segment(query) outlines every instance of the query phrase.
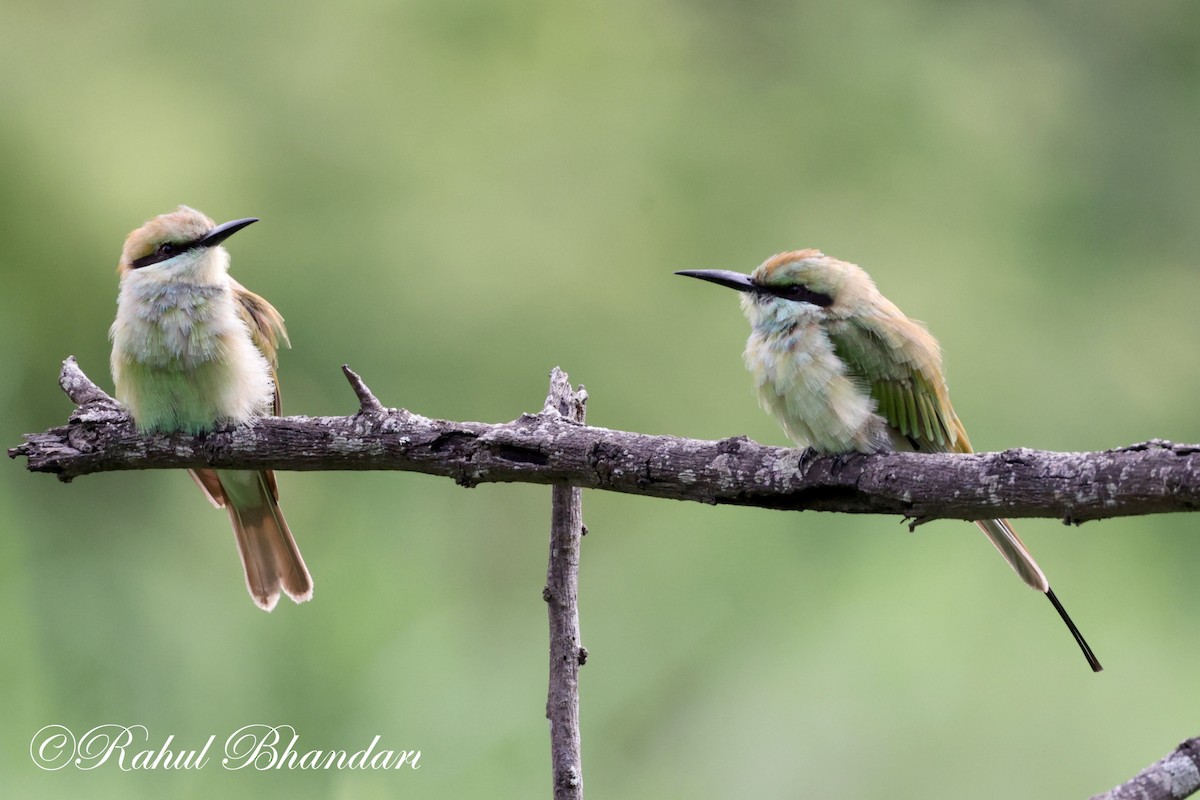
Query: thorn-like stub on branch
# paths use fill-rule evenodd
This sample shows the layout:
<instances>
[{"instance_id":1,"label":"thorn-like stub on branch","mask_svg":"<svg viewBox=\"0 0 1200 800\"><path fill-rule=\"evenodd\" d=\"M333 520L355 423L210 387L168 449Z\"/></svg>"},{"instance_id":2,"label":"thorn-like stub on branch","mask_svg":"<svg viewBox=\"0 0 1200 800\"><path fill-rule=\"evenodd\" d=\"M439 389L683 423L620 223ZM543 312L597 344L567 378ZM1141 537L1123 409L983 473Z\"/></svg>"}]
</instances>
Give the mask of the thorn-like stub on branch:
<instances>
[{"instance_id":1,"label":"thorn-like stub on branch","mask_svg":"<svg viewBox=\"0 0 1200 800\"><path fill-rule=\"evenodd\" d=\"M584 647L580 646L578 650L577 659L579 665L581 666L586 665L589 654L588 650Z\"/></svg>"},{"instance_id":2,"label":"thorn-like stub on branch","mask_svg":"<svg viewBox=\"0 0 1200 800\"><path fill-rule=\"evenodd\" d=\"M588 394L582 383L577 391L573 391L569 381L569 376L557 366L550 372L550 388L541 415L560 416L568 420L581 423L585 417Z\"/></svg>"},{"instance_id":3,"label":"thorn-like stub on branch","mask_svg":"<svg viewBox=\"0 0 1200 800\"><path fill-rule=\"evenodd\" d=\"M568 375L557 366L550 371L550 379L549 392L545 401L542 413L563 416L569 416L569 402L571 391Z\"/></svg>"},{"instance_id":4,"label":"thorn-like stub on branch","mask_svg":"<svg viewBox=\"0 0 1200 800\"><path fill-rule=\"evenodd\" d=\"M97 405L114 409L121 408L116 400L105 392L89 378L81 370L74 356L70 356L64 361L60 371L59 384L63 391L80 408L90 405Z\"/></svg>"},{"instance_id":5,"label":"thorn-like stub on branch","mask_svg":"<svg viewBox=\"0 0 1200 800\"><path fill-rule=\"evenodd\" d=\"M360 376L344 363L342 367L343 372L359 400L360 404L360 414L369 415L381 415L386 414L387 410L367 386Z\"/></svg>"}]
</instances>

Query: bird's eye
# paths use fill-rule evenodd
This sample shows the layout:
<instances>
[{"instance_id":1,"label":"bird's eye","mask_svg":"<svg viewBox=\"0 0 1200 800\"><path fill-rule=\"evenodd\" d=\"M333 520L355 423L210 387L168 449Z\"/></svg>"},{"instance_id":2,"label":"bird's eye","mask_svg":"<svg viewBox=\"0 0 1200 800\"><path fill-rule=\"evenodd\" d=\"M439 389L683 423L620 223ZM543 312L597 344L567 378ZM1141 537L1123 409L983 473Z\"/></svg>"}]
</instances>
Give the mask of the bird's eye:
<instances>
[{"instance_id":1,"label":"bird's eye","mask_svg":"<svg viewBox=\"0 0 1200 800\"><path fill-rule=\"evenodd\" d=\"M160 245L155 252L155 255L161 258L169 258L179 253L179 248L176 244L168 242Z\"/></svg>"}]
</instances>

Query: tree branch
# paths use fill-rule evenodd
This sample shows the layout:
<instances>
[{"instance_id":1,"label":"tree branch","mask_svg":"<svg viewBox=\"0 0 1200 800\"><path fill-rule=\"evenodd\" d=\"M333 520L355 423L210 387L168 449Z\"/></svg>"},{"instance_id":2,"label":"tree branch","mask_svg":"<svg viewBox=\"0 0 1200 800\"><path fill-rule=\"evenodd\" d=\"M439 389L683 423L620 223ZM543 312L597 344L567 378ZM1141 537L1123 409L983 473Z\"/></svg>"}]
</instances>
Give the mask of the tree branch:
<instances>
[{"instance_id":1,"label":"tree branch","mask_svg":"<svg viewBox=\"0 0 1200 800\"><path fill-rule=\"evenodd\" d=\"M1200 790L1200 736L1183 742L1171 753L1161 760L1147 767L1127 782L1107 792L1093 796L1090 800L1180 800Z\"/></svg>"},{"instance_id":2,"label":"tree branch","mask_svg":"<svg viewBox=\"0 0 1200 800\"><path fill-rule=\"evenodd\" d=\"M1057 517L1069 523L1121 516L1200 509L1200 447L1156 440L1104 452L1060 453L1023 449L972 455L898 453L817 457L808 451L760 445L744 437L702 441L589 427L546 410L501 424L439 420L382 406L352 371L347 374L360 399L360 411L348 417L265 417L250 425L194 437L178 434L141 435L117 404L85 376L71 357L64 364L60 384L79 407L66 425L24 437L26 443L9 450L10 457L26 456L29 470L53 473L65 481L94 472L132 469L203 467L299 470L407 470L451 477L465 487L488 481L557 484L716 504L900 515L919 521L936 518Z\"/></svg>"},{"instance_id":3,"label":"tree branch","mask_svg":"<svg viewBox=\"0 0 1200 800\"><path fill-rule=\"evenodd\" d=\"M550 633L550 655L549 686L546 715L550 722L553 781L554 800L582 800L583 794L578 685L579 669L585 661L587 653L580 643L578 605L578 579L581 540L583 533L581 489L566 484L553 486L549 563L543 597L547 603ZM573 392L566 374L556 367L551 374L550 391L543 414L556 413L576 423L584 423L587 393L581 386L579 392Z\"/></svg>"},{"instance_id":4,"label":"tree branch","mask_svg":"<svg viewBox=\"0 0 1200 800\"><path fill-rule=\"evenodd\" d=\"M193 437L181 434L142 435L118 403L86 377L72 357L64 361L59 385L78 407L63 426L24 436L25 443L8 451L10 457L26 456L29 471L54 473L62 481L97 472L134 469L216 468L306 470L404 470L451 477L465 487L488 481L554 484L550 562L544 595L550 611L551 675L547 712L551 726L555 797L582 798L577 672L587 653L579 644L577 590L581 522L580 487L715 504L902 515L917 524L932 518L1057 517L1068 523L1122 516L1200 509L1200 447L1155 440L1103 452L1061 453L1023 449L973 455L898 453L817 457L809 451L760 445L742 436L711 442L596 428L583 425L585 392L573 393L565 375L556 369L544 410L501 424L439 420L384 406L354 371L342 367L360 404L353 417L264 417L253 424ZM1176 750L1123 785L1091 800L1176 800L1200 788L1200 738L1183 742Z\"/></svg>"}]
</instances>

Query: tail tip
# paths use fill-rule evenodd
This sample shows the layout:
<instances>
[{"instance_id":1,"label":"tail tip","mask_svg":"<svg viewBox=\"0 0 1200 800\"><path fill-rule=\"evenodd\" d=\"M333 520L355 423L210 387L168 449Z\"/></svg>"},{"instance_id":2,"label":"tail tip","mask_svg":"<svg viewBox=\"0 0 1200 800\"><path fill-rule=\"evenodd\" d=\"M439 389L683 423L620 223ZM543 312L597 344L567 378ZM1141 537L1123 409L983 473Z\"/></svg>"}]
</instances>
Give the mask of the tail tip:
<instances>
[{"instance_id":1,"label":"tail tip","mask_svg":"<svg viewBox=\"0 0 1200 800\"><path fill-rule=\"evenodd\" d=\"M1047 586L1045 594L1053 605L1068 628L1082 651L1093 673L1103 672L1103 667L1051 588Z\"/></svg>"}]
</instances>

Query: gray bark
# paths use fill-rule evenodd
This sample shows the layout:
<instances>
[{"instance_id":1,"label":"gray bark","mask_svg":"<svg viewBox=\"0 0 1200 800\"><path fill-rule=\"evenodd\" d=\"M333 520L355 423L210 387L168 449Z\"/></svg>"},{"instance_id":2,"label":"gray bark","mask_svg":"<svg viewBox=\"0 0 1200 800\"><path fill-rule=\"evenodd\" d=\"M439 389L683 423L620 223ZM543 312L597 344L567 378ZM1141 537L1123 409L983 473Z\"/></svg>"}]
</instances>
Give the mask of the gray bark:
<instances>
[{"instance_id":1,"label":"gray bark","mask_svg":"<svg viewBox=\"0 0 1200 800\"><path fill-rule=\"evenodd\" d=\"M583 800L578 674L587 654L581 645L578 608L578 582L581 540L585 529L582 520L582 492L579 488L563 484L553 486L549 560L546 585L542 593L548 608L550 636L549 686L546 713L550 723L553 784L553 797L557 800ZM550 391L544 411L546 415L557 414L580 425L584 422L587 395L583 388L574 393L564 372L555 367L551 375Z\"/></svg>"},{"instance_id":2,"label":"gray bark","mask_svg":"<svg viewBox=\"0 0 1200 800\"><path fill-rule=\"evenodd\" d=\"M556 368L544 411L501 424L439 420L383 406L355 372L342 367L360 403L354 416L264 418L252 424L199 436L140 434L127 414L68 358L60 375L60 386L78 407L65 425L25 437L25 443L9 450L10 457L25 456L28 470L55 474L63 481L100 471L202 467L302 470L404 470L446 476L467 487L484 482L527 482L553 485L550 554L544 597L548 605L551 646L547 716L550 720L555 798L582 798L577 670L588 654L580 644L577 601L582 487L682 500L783 509L898 514L918 523L932 518L1057 517L1068 523L1119 516L1195 510L1200 506L1200 447L1155 440L1103 452L1062 453L1020 449L974 455L901 453L817 457L806 451L760 445L744 437L704 441L587 427L583 422L586 392L573 393L565 375ZM1191 739L1126 783L1091 800L1176 800L1200 789L1200 739Z\"/></svg>"},{"instance_id":3,"label":"gray bark","mask_svg":"<svg viewBox=\"0 0 1200 800\"><path fill-rule=\"evenodd\" d=\"M1157 440L1101 452L1067 453L1017 449L972 455L899 453L817 457L806 451L760 445L744 437L705 441L589 427L556 413L525 414L510 422L497 424L430 419L402 409L385 408L348 367L345 371L360 400L359 412L349 417L266 417L253 424L200 436L139 434L129 416L81 372L73 358L65 362L59 384L79 406L64 426L25 436L25 443L8 451L11 457L26 456L29 470L55 474L64 481L95 472L131 469L201 467L301 470L406 470L451 477L465 487L488 481L557 484L716 504L899 515L918 521L935 518L1056 517L1068 523L1119 516L1195 510L1200 506L1200 447Z\"/></svg>"},{"instance_id":4,"label":"gray bark","mask_svg":"<svg viewBox=\"0 0 1200 800\"><path fill-rule=\"evenodd\" d=\"M1200 790L1200 738L1193 738L1183 742L1166 757L1146 768L1129 781L1107 792L1093 796L1090 800L1180 800Z\"/></svg>"}]
</instances>

